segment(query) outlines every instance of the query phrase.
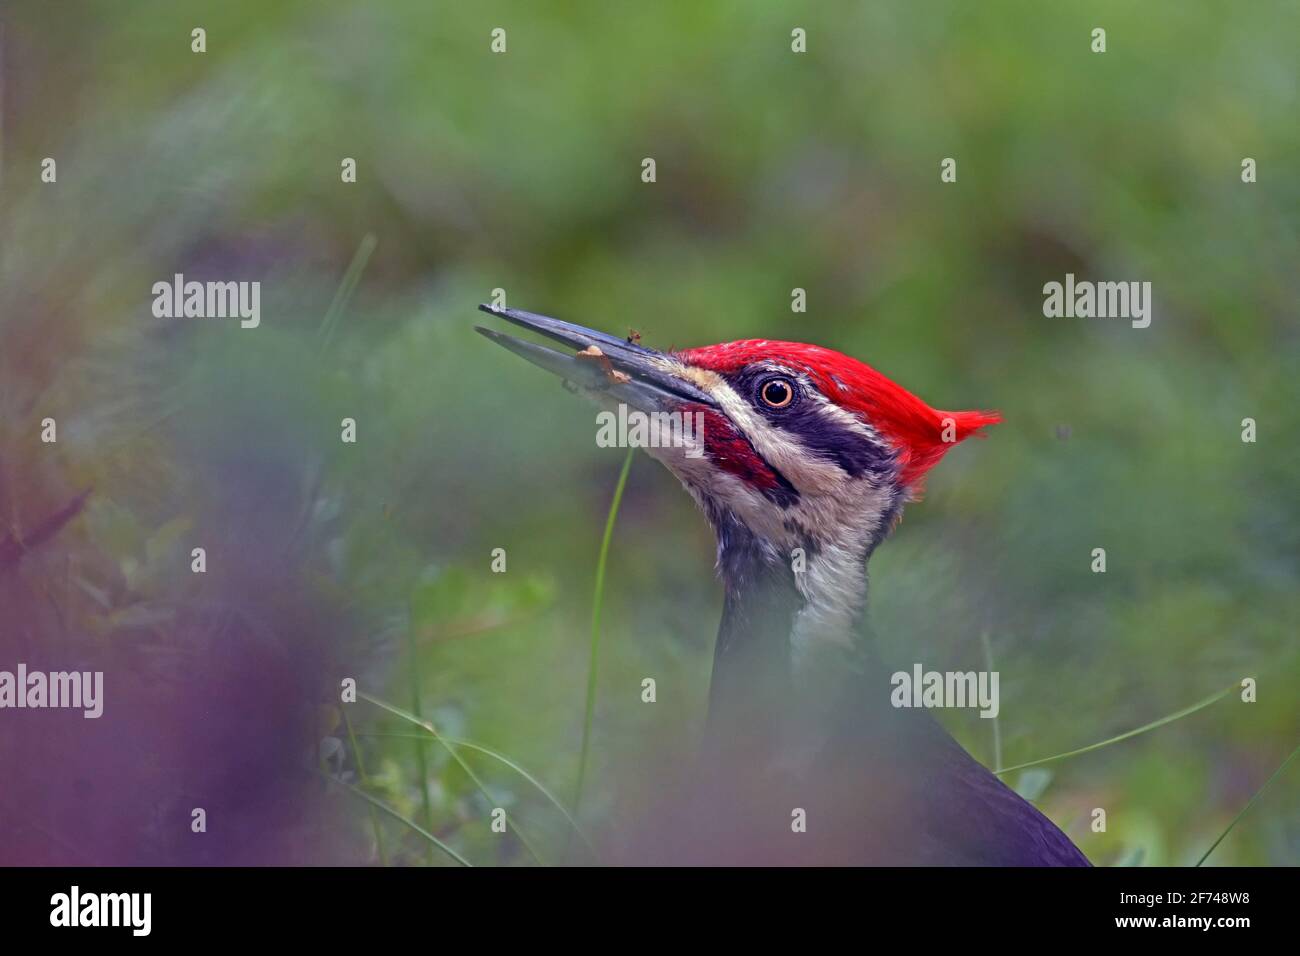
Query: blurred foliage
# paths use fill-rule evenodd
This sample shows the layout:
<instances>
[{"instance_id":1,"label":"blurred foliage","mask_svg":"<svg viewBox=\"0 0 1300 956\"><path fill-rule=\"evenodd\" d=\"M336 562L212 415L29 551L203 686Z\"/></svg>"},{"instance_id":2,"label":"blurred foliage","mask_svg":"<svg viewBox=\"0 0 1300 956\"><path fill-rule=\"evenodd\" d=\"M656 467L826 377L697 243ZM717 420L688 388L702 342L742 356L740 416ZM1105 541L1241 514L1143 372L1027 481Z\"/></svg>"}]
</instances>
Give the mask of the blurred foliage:
<instances>
[{"instance_id":1,"label":"blurred foliage","mask_svg":"<svg viewBox=\"0 0 1300 956\"><path fill-rule=\"evenodd\" d=\"M409 709L441 728L509 754L567 799L578 757L594 554L621 454L595 448L592 411L472 332L475 305L501 286L512 303L675 347L758 336L814 341L863 358L939 407L999 407L1007 422L949 457L873 564L873 616L889 658L949 669L980 667L983 631L1002 676L1001 741L1008 765L1085 745L1174 711L1249 674L1259 680L1259 703L1226 702L1154 732L1019 780L1097 863L1192 863L1300 739L1297 270L1296 4L1086 3L598 3L88 2L15 2L3 9L3 128L0 210L0 515L11 528L33 523L87 485L95 489L86 513L28 580L61 581L62 557L75 557L82 592L54 591L67 620L55 627L32 602L31 630L45 641L114 640L124 615L147 619L198 595L186 565L191 529L244 526L268 546L240 555L248 578L274 583L339 639L329 670ZM589 821L595 827L689 756L697 738L720 602L707 529L669 476L642 458L634 468L610 557ZM489 834L486 800L443 748L400 736L414 729L364 703L351 706L374 793L478 862L527 862L519 843ZM172 276L262 280L262 325L153 319L149 287ZM1211 860L1239 864L1300 862L1300 773L1280 778ZM1043 318L1041 286L1064 275L1152 282L1154 324ZM517 774L466 753L494 797L554 860L569 840L562 818ZM944 720L980 759L993 763L990 722L946 713ZM420 839L386 819L390 863L428 860ZM378 239L349 301L330 307L366 236ZM38 444L43 416L58 417L59 445ZM38 182L42 157L58 158L58 185ZM659 703L640 703L641 677L657 678ZM358 421L357 445L337 441L342 417ZM1108 573L1089 573L1091 548L1107 548ZM791 27L807 29L809 53L790 53ZM493 27L508 30L508 54L488 52ZM944 156L958 158L958 183L939 183ZM1109 52L1089 53L1089 32L1106 27ZM1259 183L1240 182L1242 157L1259 161ZM362 842L371 828L360 803L349 822ZM341 158L357 159L358 183L340 183ZM190 53L192 27L206 27L208 53ZM793 287L808 289L808 313L790 313ZM644 156L657 159L658 183L639 181ZM1096 806L1107 808L1109 832L1088 831ZM1240 442L1242 418L1258 421L1258 443ZM489 570L496 547L509 554L506 574Z\"/></svg>"}]
</instances>

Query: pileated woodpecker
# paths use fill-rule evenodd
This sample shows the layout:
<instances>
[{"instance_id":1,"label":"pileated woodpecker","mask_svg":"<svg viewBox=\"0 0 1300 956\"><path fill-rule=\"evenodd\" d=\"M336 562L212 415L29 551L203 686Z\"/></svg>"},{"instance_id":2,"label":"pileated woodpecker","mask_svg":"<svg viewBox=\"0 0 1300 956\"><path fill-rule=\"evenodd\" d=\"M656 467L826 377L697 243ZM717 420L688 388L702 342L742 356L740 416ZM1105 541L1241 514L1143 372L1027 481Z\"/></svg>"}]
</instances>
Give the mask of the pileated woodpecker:
<instances>
[{"instance_id":1,"label":"pileated woodpecker","mask_svg":"<svg viewBox=\"0 0 1300 956\"><path fill-rule=\"evenodd\" d=\"M703 423L693 446L667 433L651 436L648 450L677 476L705 513L717 538L717 566L726 593L714 659L701 779L686 803L673 809L673 823L649 841L657 857L695 862L989 865L1088 865L1087 859L1055 825L967 753L927 712L893 706L890 677L866 628L867 561L896 523L905 502L917 497L926 474L954 444L1001 420L997 412L936 410L864 363L823 347L752 339L667 353L544 315L483 305L482 310L577 350L561 352L480 326L483 335L563 378L606 407L629 406L666 433L669 412Z\"/></svg>"}]
</instances>

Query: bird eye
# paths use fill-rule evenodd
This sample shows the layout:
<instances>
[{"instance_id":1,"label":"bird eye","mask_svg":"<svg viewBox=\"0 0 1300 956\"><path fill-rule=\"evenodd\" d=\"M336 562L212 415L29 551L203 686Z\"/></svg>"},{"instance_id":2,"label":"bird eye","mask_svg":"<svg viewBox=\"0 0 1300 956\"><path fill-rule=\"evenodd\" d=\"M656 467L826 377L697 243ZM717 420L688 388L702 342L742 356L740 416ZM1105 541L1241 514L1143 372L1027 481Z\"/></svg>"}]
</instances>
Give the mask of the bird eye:
<instances>
[{"instance_id":1,"label":"bird eye","mask_svg":"<svg viewBox=\"0 0 1300 956\"><path fill-rule=\"evenodd\" d=\"M760 397L769 407L779 409L790 405L794 397L794 389L789 381L777 378L769 380L762 385L760 391Z\"/></svg>"}]
</instances>

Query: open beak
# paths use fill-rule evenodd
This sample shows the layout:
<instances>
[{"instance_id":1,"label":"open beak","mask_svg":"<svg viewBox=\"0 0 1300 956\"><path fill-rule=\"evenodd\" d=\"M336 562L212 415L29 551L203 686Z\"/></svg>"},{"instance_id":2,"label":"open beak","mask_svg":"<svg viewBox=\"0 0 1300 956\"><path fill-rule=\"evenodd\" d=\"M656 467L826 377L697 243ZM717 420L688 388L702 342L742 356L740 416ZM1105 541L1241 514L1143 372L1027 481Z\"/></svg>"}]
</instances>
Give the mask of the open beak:
<instances>
[{"instance_id":1,"label":"open beak","mask_svg":"<svg viewBox=\"0 0 1300 956\"><path fill-rule=\"evenodd\" d=\"M687 403L713 408L717 406L709 394L675 372L681 365L664 353L582 326L530 312L481 304L479 309L567 346L574 352L562 352L487 328L475 326L478 332L531 362L586 390L601 393L592 397L621 402L644 412L677 410Z\"/></svg>"}]
</instances>

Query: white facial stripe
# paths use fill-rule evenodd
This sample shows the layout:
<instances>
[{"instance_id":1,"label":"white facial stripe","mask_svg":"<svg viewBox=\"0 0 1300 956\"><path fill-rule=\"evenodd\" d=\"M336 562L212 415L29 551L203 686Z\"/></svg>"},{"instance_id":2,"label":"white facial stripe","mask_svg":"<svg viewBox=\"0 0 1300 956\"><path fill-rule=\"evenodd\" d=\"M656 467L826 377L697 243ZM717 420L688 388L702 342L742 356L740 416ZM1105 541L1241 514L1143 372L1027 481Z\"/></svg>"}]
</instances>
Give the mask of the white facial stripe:
<instances>
[{"instance_id":1,"label":"white facial stripe","mask_svg":"<svg viewBox=\"0 0 1300 956\"><path fill-rule=\"evenodd\" d=\"M795 574L795 583L806 603L797 614L791 636L792 663L798 675L811 650L827 645L850 646L856 623L866 603L866 549L888 530L885 525L895 510L898 492L893 484L868 475L847 481L836 493L801 500L794 509L800 526L817 545L816 551L808 555L803 573Z\"/></svg>"}]
</instances>

